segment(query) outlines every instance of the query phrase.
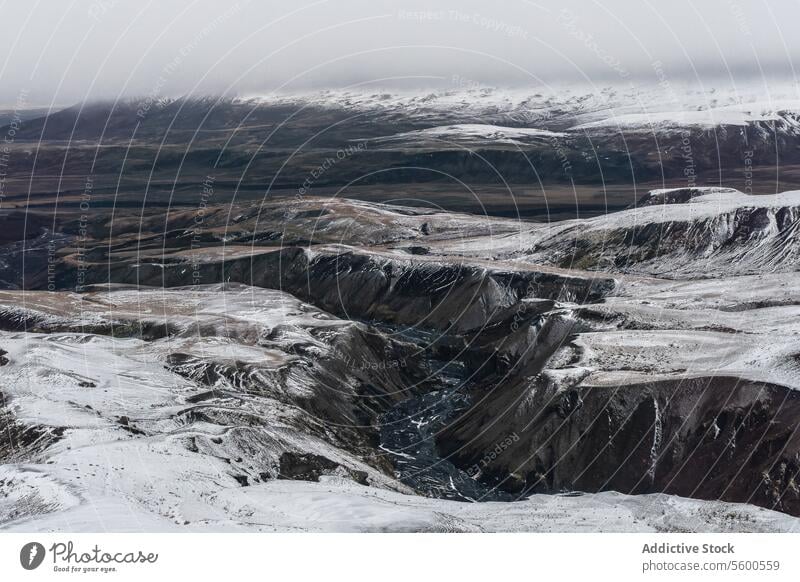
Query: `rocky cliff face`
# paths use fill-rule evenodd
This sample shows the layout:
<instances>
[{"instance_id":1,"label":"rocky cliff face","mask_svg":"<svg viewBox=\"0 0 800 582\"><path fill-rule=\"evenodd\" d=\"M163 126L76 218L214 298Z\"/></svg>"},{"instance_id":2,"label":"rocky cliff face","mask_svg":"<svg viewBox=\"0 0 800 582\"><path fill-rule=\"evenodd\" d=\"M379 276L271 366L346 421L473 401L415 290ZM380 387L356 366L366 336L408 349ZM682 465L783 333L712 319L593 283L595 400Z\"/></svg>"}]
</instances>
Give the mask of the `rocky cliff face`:
<instances>
[{"instance_id":1,"label":"rocky cliff face","mask_svg":"<svg viewBox=\"0 0 800 582\"><path fill-rule=\"evenodd\" d=\"M704 377L655 381L611 387L580 382L580 374L547 371L528 381L519 381L481 403L459 423L450 427L439 439L441 449L466 466L480 466L481 478L503 489L520 493L611 490L632 494L660 491L687 497L748 502L798 515L800 494L797 484L799 452L795 432L797 391L783 386L754 382L734 377ZM496 443L508 443L499 453L495 454Z\"/></svg>"}]
</instances>

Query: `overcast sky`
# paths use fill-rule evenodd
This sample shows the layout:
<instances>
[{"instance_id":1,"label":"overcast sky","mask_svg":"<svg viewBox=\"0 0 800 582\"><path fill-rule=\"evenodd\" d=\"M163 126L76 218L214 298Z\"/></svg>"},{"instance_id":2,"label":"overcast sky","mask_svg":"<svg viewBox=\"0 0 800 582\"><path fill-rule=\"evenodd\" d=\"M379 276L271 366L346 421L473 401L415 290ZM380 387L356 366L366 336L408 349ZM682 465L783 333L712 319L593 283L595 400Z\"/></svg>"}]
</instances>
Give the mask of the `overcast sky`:
<instances>
[{"instance_id":1,"label":"overcast sky","mask_svg":"<svg viewBox=\"0 0 800 582\"><path fill-rule=\"evenodd\" d=\"M2 3L3 33L0 37L0 104L13 104L22 93L30 105L69 104L83 99L221 93L243 95L280 89L284 92L355 85L429 87L458 83L532 87L570 82L658 81L660 77L691 80L772 76L795 79L794 60L800 53L800 3L796 0L566 0L426 0L290 0L188 1L166 0L8 0Z\"/></svg>"}]
</instances>

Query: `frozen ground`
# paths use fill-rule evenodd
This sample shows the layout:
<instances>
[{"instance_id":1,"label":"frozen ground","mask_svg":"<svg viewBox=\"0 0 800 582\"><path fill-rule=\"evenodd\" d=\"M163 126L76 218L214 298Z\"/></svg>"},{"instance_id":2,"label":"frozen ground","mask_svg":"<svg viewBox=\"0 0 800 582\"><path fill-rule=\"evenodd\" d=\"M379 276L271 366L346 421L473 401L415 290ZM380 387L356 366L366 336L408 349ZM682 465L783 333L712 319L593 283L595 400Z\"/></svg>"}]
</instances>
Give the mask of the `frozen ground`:
<instances>
[{"instance_id":1,"label":"frozen ground","mask_svg":"<svg viewBox=\"0 0 800 582\"><path fill-rule=\"evenodd\" d=\"M323 478L320 482L276 481L243 489L221 488L204 503L193 507L198 520L186 523L159 516L117 497L95 498L29 519L19 519L5 525L4 531L44 532L54 531L226 531L296 532L690 532L796 532L800 522L797 518L748 505L717 502L704 502L665 495L630 496L614 493L572 496L536 495L524 501L509 503L466 503L406 495L357 485L334 478ZM45 478L32 485L40 488Z\"/></svg>"},{"instance_id":2,"label":"frozen ground","mask_svg":"<svg viewBox=\"0 0 800 582\"><path fill-rule=\"evenodd\" d=\"M255 363L262 372L283 369L303 358L291 353L293 345L312 345L315 358L322 357L336 334L353 325L325 315L285 294L261 289L231 286L188 290L115 290L82 295L8 291L0 296L4 317L52 333L4 332L0 338L8 362L2 369L3 399L17 426L38 427L34 438L16 437L0 472L0 520L7 531L593 531L790 531L798 525L795 518L747 505L689 500L664 495L630 496L612 493L573 496L539 495L514 503L462 503L421 497L325 440L304 434L308 414L285 406L278 395L232 394L228 382L217 380L215 397L208 397L208 386L169 369L170 354L190 354L218 365ZM274 479L262 474L243 487L241 477L260 461L267 472L282 451L293 449L321 454L342 464L342 476L321 476L319 483ZM155 339L119 338L73 331L84 327L128 323L151 329L159 320L174 326L173 335ZM280 327L283 338L268 349L257 339ZM254 433L240 424L249 413L265 420ZM346 478L347 469L365 471L370 487ZM315 389L310 379L299 379L296 390ZM331 338L315 339L313 330L328 330ZM291 390L293 383L286 380L275 389ZM236 407L234 416L220 417L228 407ZM608 356L598 360L610 368L615 361ZM202 327L208 337L198 339L194 330Z\"/></svg>"},{"instance_id":3,"label":"frozen ground","mask_svg":"<svg viewBox=\"0 0 800 582\"><path fill-rule=\"evenodd\" d=\"M284 246L210 245L198 251L145 245L135 252L122 243L114 248L114 281L86 292L0 291L0 427L7 437L0 445L0 527L15 531L793 531L798 513L796 414L800 372L800 281L795 266L798 192L756 198L726 189L654 191L636 208L590 220L538 225L357 202L305 200L281 207L238 208L235 230L274 229L290 215L291 237ZM422 496L419 481L399 477L396 460L424 449L432 464L447 466L450 493L460 491L455 479L480 479L521 499L514 502L466 503ZM416 441L404 449L387 450L383 431L395 428L386 415L408 401L419 405L396 429ZM192 276L192 262L226 283L178 286ZM230 232L224 213L210 210L207 227L224 241ZM476 472L466 473L512 432L517 438ZM467 404L444 408L438 395L452 393ZM130 285L127 277L168 288ZM610 490L616 491L563 495L562 491Z\"/></svg>"}]
</instances>

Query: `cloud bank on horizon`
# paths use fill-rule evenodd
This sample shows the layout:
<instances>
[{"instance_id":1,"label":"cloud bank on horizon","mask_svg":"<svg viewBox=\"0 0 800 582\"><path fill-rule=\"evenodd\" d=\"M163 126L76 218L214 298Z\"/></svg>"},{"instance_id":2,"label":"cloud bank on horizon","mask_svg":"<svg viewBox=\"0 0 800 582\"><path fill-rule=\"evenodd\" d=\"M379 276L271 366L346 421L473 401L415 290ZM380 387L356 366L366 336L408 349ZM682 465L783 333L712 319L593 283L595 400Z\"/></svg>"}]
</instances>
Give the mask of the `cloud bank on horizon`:
<instances>
[{"instance_id":1,"label":"cloud bank on horizon","mask_svg":"<svg viewBox=\"0 0 800 582\"><path fill-rule=\"evenodd\" d=\"M272 0L266 4L252 0L218 3L209 1L43 0L3 6L5 34L1 35L0 104L10 104L21 98L36 105L63 104L99 98L217 94L238 95L269 91L288 92L321 88L370 87L512 86L541 87L566 83L599 84L654 82L668 78L702 85L715 78L735 84L742 79L795 79L794 56L800 53L800 38L791 29L800 15L800 3L789 0L719 0L662 2L618 0L511 0L494 4L472 0L405 1L375 0Z\"/></svg>"}]
</instances>

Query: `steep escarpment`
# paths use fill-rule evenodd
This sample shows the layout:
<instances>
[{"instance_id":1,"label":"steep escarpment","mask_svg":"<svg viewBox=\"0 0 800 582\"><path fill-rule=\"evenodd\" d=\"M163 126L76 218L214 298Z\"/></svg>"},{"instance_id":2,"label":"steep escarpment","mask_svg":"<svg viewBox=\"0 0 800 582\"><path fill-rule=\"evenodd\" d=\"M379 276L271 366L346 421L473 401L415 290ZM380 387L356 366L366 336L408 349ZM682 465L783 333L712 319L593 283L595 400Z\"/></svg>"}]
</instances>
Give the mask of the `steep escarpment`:
<instances>
[{"instance_id":1,"label":"steep escarpment","mask_svg":"<svg viewBox=\"0 0 800 582\"><path fill-rule=\"evenodd\" d=\"M305 249L296 247L201 263L193 269L186 256L161 264L138 262L120 263L91 271L88 275L90 281L173 287L187 284L195 277L204 283L235 281L255 286L286 291L323 309L351 319L364 319L465 333L511 319L525 301L535 299L582 303L598 301L614 290L616 283L613 277L548 269L503 268L469 261L453 261L445 257L412 258L396 253L385 254L344 247Z\"/></svg>"},{"instance_id":2,"label":"steep escarpment","mask_svg":"<svg viewBox=\"0 0 800 582\"><path fill-rule=\"evenodd\" d=\"M734 377L681 378L618 386L596 386L578 381L581 375L568 376L550 372L495 392L458 423L453 424L438 441L442 452L465 466L481 466L480 479L501 489L520 494L569 490L592 491L611 490L634 494L664 492L689 497L751 503L800 515L800 489L797 484L800 467L800 443L795 430L800 393L783 386L753 382ZM498 443L505 443L499 454L492 453Z\"/></svg>"},{"instance_id":3,"label":"steep escarpment","mask_svg":"<svg viewBox=\"0 0 800 582\"><path fill-rule=\"evenodd\" d=\"M565 268L644 274L666 277L716 277L795 270L800 254L800 192L758 196L743 194L734 190L714 188L705 189L657 190L641 200L637 207L593 219L573 221L530 229L527 233L485 241L488 245L481 250L479 239L461 247L483 254L519 258L536 263L550 264Z\"/></svg>"}]
</instances>

